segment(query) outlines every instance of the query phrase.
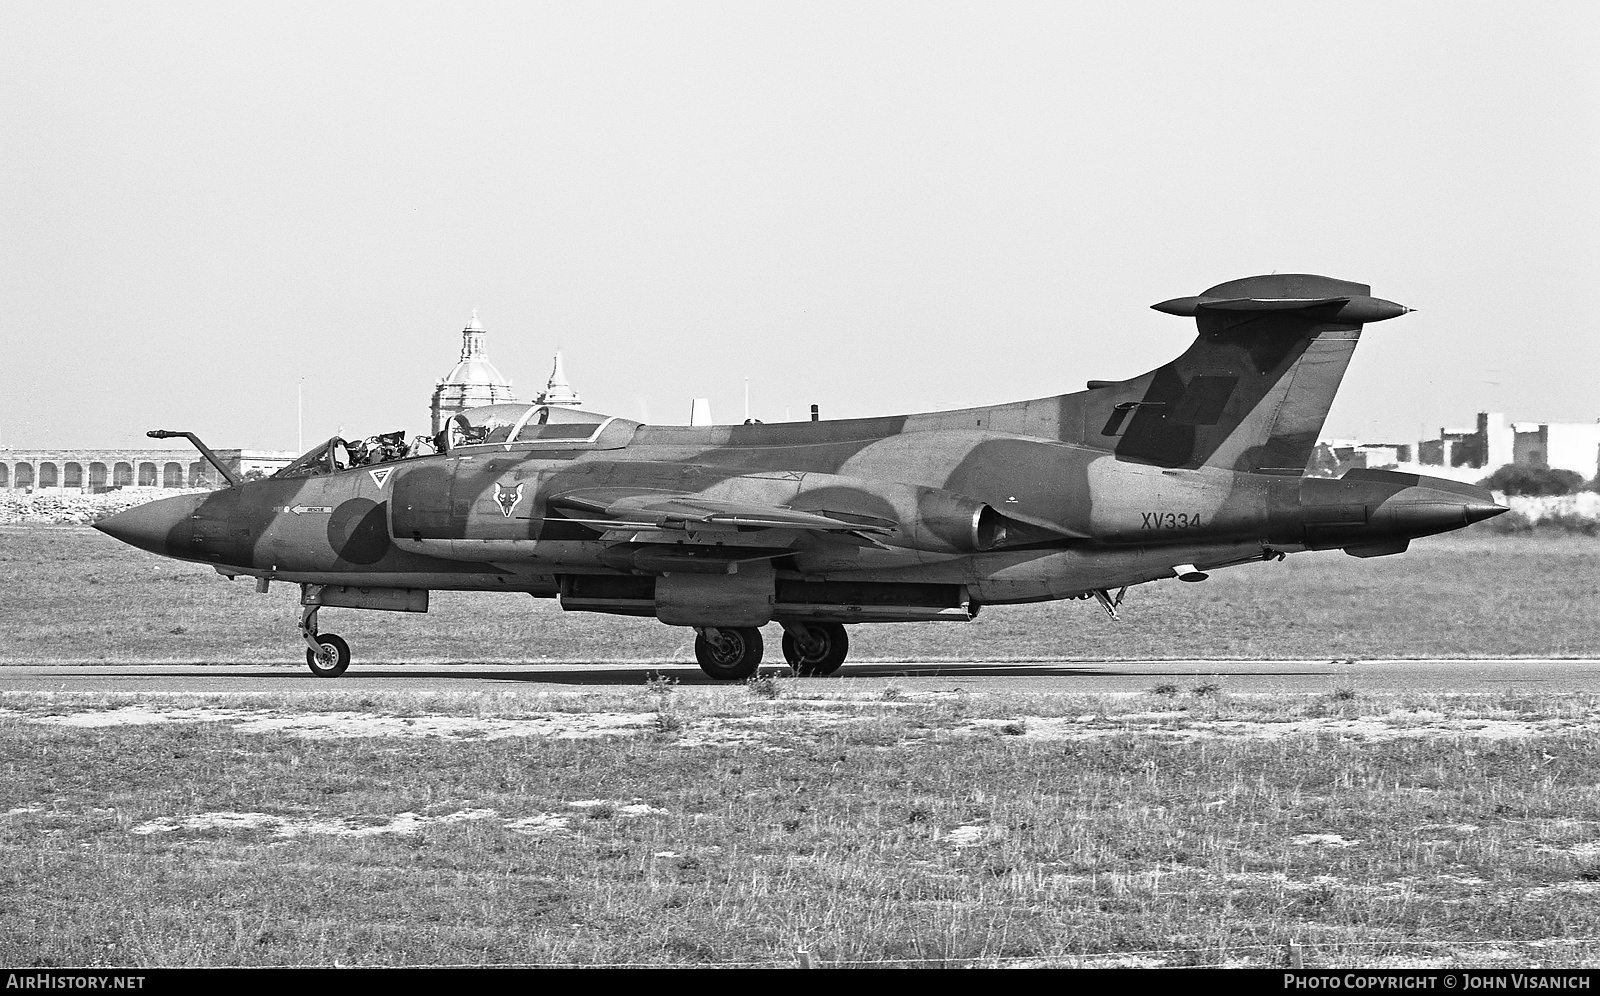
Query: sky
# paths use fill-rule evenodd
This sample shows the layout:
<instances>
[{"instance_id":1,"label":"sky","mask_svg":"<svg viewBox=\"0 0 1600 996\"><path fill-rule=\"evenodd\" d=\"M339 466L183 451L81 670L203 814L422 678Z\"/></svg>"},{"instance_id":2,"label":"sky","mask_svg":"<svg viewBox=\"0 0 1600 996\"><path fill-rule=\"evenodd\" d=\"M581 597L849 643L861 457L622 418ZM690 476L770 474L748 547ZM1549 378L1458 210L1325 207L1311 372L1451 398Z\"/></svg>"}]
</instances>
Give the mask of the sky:
<instances>
[{"instance_id":1,"label":"sky","mask_svg":"<svg viewBox=\"0 0 1600 996\"><path fill-rule=\"evenodd\" d=\"M509 3L6 3L0 33L0 447L141 445L146 428L190 429L217 448L296 449L330 435L427 430L430 392L455 361L468 315L478 309L490 357L527 400L545 383L556 348L587 408L658 423L687 423L692 397L709 397L718 422L742 421L746 378L755 418L856 417L983 405L1081 390L1086 380L1129 378L1179 355L1195 327L1147 306L1253 273L1312 272L1360 282L1417 313L1366 328L1324 435L1409 442L1493 409L1525 422L1600 419L1600 336L1586 304L1600 288L1600 12L1594 3L1276 3L524 2Z\"/></svg>"}]
</instances>

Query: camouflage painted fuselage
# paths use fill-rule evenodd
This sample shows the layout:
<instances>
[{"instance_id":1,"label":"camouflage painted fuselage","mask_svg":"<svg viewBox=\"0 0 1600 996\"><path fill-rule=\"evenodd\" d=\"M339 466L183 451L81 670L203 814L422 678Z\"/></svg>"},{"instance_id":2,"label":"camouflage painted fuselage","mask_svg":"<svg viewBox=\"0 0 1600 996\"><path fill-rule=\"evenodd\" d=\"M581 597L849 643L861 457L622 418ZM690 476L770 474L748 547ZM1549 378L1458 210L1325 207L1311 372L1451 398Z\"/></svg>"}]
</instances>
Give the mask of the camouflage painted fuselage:
<instances>
[{"instance_id":1,"label":"camouflage painted fuselage","mask_svg":"<svg viewBox=\"0 0 1600 996\"><path fill-rule=\"evenodd\" d=\"M557 433L526 409L504 441L455 446L448 453L299 477L269 479L146 505L99 523L103 530L159 554L216 565L223 573L365 589L508 590L560 597L567 608L649 615L680 626L751 626L774 620L880 621L969 617L979 606L1074 597L1173 576L1181 565L1203 571L1309 549L1343 548L1360 557L1402 552L1410 538L1463 526L1502 510L1484 489L1409 475L1360 470L1335 481L1301 476L1364 323L1394 317L1405 309L1368 297L1366 286L1298 274L1234 281L1157 308L1197 317L1201 335L1180 358L1142 376L1077 393L984 408L886 418L739 426L660 427L613 417Z\"/></svg>"}]
</instances>

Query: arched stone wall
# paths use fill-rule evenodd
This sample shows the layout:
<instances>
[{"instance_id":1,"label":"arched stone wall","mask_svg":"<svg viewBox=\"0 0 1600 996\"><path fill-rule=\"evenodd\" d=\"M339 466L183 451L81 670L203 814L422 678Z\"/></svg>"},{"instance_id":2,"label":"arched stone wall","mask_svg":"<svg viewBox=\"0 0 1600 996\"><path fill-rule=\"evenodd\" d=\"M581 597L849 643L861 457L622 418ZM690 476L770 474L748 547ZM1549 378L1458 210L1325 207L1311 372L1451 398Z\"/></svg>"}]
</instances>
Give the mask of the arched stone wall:
<instances>
[{"instance_id":1,"label":"arched stone wall","mask_svg":"<svg viewBox=\"0 0 1600 996\"><path fill-rule=\"evenodd\" d=\"M98 488L102 490L136 486L176 489L187 487L216 487L224 480L207 462L198 459L191 449L91 449L27 450L13 448L0 450L5 472L0 473L0 490L35 487ZM255 451L248 454L252 468L265 467L268 473L289 462L286 454ZM237 471L246 461L245 450L218 450L219 457ZM54 467L54 477L44 468L47 463ZM28 464L27 472L18 471L22 464Z\"/></svg>"}]
</instances>

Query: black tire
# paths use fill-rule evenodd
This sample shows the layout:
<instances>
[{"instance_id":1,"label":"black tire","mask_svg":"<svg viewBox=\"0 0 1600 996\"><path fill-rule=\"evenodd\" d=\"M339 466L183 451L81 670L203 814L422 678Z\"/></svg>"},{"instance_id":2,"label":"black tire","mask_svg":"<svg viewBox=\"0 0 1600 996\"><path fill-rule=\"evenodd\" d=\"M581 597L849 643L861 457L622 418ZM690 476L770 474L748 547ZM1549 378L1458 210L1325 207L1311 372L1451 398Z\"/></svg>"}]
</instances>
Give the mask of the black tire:
<instances>
[{"instance_id":1,"label":"black tire","mask_svg":"<svg viewBox=\"0 0 1600 996\"><path fill-rule=\"evenodd\" d=\"M714 680L737 681L747 679L757 671L763 654L763 643L759 629L752 627L719 629L723 644L721 650L702 635L697 635L695 642L696 658L703 671Z\"/></svg>"},{"instance_id":2,"label":"black tire","mask_svg":"<svg viewBox=\"0 0 1600 996\"><path fill-rule=\"evenodd\" d=\"M848 637L844 626L839 623L818 623L807 625L809 636L822 646L808 656L802 652L799 643L786 628L782 640L783 654L797 675L804 676L821 676L835 673L845 660L848 653Z\"/></svg>"},{"instance_id":3,"label":"black tire","mask_svg":"<svg viewBox=\"0 0 1600 996\"><path fill-rule=\"evenodd\" d=\"M323 650L319 655L307 647L306 660L311 671L315 676L325 678L337 677L343 674L350 664L351 654L349 646L341 637L331 634L320 634L315 638Z\"/></svg>"}]
</instances>

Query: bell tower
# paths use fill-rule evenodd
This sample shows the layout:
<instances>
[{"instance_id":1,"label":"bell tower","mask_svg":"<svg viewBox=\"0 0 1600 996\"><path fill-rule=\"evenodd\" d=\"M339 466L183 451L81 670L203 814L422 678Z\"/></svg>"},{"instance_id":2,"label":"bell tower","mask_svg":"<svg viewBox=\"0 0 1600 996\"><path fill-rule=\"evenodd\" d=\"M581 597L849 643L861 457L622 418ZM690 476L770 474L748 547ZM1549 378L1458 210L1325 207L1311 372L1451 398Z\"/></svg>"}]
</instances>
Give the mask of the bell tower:
<instances>
[{"instance_id":1,"label":"bell tower","mask_svg":"<svg viewBox=\"0 0 1600 996\"><path fill-rule=\"evenodd\" d=\"M561 351L556 351L553 369L546 387L535 400L535 404L555 406L577 407L581 405L581 400L578 394L569 384L565 376Z\"/></svg>"}]
</instances>

